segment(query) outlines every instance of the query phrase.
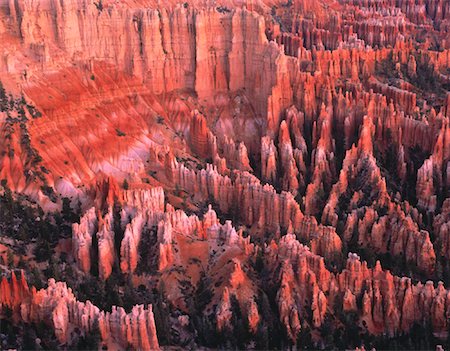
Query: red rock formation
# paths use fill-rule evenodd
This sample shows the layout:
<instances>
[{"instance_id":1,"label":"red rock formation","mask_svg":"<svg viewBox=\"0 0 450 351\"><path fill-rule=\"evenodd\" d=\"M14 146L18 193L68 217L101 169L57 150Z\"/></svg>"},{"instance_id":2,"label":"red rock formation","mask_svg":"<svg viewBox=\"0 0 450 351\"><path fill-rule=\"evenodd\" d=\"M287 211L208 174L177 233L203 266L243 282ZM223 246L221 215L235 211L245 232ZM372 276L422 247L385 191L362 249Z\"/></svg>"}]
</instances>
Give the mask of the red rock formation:
<instances>
[{"instance_id":1,"label":"red rock formation","mask_svg":"<svg viewBox=\"0 0 450 351\"><path fill-rule=\"evenodd\" d=\"M413 323L425 318L432 322L434 333L442 333L445 329L443 319L449 307L449 293L441 283L435 289L432 283L413 285L410 279L395 277L388 271L383 271L379 263L373 268L368 268L366 262L362 263L357 255L349 255L346 269L335 276L329 273L323 265L318 265L313 262L322 262L319 256L315 256L288 235L281 240L279 248L272 245L269 252L273 255L275 249L278 253L278 259L282 269L279 294L280 319L286 327L288 334L294 340L300 328L294 328L296 318L292 316L291 307L300 305L312 303L311 308L313 312L311 323L316 326L321 324L327 303L339 294L343 297L343 310L357 310L361 320L365 322L369 331L375 334L386 333L392 335L409 330ZM355 296L362 296L362 306L359 311L355 300ZM297 267L294 272L292 265L296 262ZM326 299L325 294L330 295Z\"/></svg>"},{"instance_id":2,"label":"red rock formation","mask_svg":"<svg viewBox=\"0 0 450 351\"><path fill-rule=\"evenodd\" d=\"M322 256L328 259L331 259L340 253L342 248L342 242L340 238L333 227L327 227L317 224L315 217L305 216L301 221L299 230L297 235L303 240L309 241L311 246L311 251L315 254Z\"/></svg>"},{"instance_id":3,"label":"red rock formation","mask_svg":"<svg viewBox=\"0 0 450 351\"><path fill-rule=\"evenodd\" d=\"M82 217L79 224L73 224L72 231L73 253L81 270L88 274L91 268L91 258L94 250L98 250L98 259L99 275L100 279L105 280L110 276L115 259L115 246L120 244L120 266L123 272L133 272L136 268L139 259L138 254L138 248L144 226L150 227L157 224L157 222L164 210L164 194L161 188L153 188L147 189L133 189L124 191L118 195L123 207L122 214L125 217L132 216L131 222L122 221L121 226L124 227L124 237L121 243L114 243L115 234L113 228L113 215L111 206L106 214L102 219L101 214L96 214L94 208L89 209ZM92 248L92 239L95 234L97 238L98 244L97 248Z\"/></svg>"},{"instance_id":4,"label":"red rock formation","mask_svg":"<svg viewBox=\"0 0 450 351\"><path fill-rule=\"evenodd\" d=\"M280 289L277 294L277 299L280 317L281 321L285 327L288 335L291 340L296 340L297 336L301 329L300 319L298 310L294 299L292 289L289 283L293 280L293 275L292 266L286 264L282 269L281 273L280 284Z\"/></svg>"},{"instance_id":5,"label":"red rock formation","mask_svg":"<svg viewBox=\"0 0 450 351\"><path fill-rule=\"evenodd\" d=\"M321 209L321 201L324 201L324 195L331 185L333 179L334 161L334 141L332 140L331 129L331 116L323 104L318 121L319 125L314 123L313 137L317 142L317 146L312 155L313 162L312 166L313 172L312 178L314 181L308 185L305 198L305 213L311 215L317 215Z\"/></svg>"},{"instance_id":6,"label":"red rock formation","mask_svg":"<svg viewBox=\"0 0 450 351\"><path fill-rule=\"evenodd\" d=\"M288 125L287 125L286 121L282 121L279 132L278 141L278 148L280 156L281 168L282 174L282 186L283 190L291 192L295 196L297 195L299 184L298 178L299 176L299 172L294 158L293 149L289 133Z\"/></svg>"},{"instance_id":7,"label":"red rock formation","mask_svg":"<svg viewBox=\"0 0 450 351\"><path fill-rule=\"evenodd\" d=\"M15 307L20 306L21 319L27 322L38 322L43 321L52 326L58 339L62 344L70 342L74 326L86 334L91 333L97 324L103 341L116 343L121 347L131 346L136 349L149 350L159 349L154 319L151 305L146 309L141 305L134 306L130 314L126 314L123 308L114 306L111 313L102 311L88 301L84 303L77 300L71 290L65 283L57 282L53 279L48 280L48 288L37 291L34 287L29 292L23 273L21 277L21 284L18 283L13 272L9 283L4 277L1 284L2 293L0 301L1 306Z\"/></svg>"},{"instance_id":8,"label":"red rock formation","mask_svg":"<svg viewBox=\"0 0 450 351\"><path fill-rule=\"evenodd\" d=\"M450 199L445 199L442 209L442 213L436 216L434 220L433 227L434 231L437 235L441 246L441 250L440 254L446 257L450 257Z\"/></svg>"},{"instance_id":9,"label":"red rock formation","mask_svg":"<svg viewBox=\"0 0 450 351\"><path fill-rule=\"evenodd\" d=\"M103 219L99 219L99 230L97 234L97 238L98 242L99 278L105 281L111 275L113 266L115 259L115 247L114 238L115 234L113 230L113 217L112 208L108 208L110 209Z\"/></svg>"},{"instance_id":10,"label":"red rock formation","mask_svg":"<svg viewBox=\"0 0 450 351\"><path fill-rule=\"evenodd\" d=\"M16 275L13 270L11 274L10 282L4 275L0 284L1 297L0 302L0 307L5 306L11 308L13 312L20 313L20 306L23 300L27 299L30 295L30 291L23 271L21 271L20 277L20 281L18 281Z\"/></svg>"},{"instance_id":11,"label":"red rock formation","mask_svg":"<svg viewBox=\"0 0 450 351\"><path fill-rule=\"evenodd\" d=\"M225 288L219 305L216 312L216 318L217 328L219 331L223 331L226 327L230 328L230 321L232 316L230 298L228 288Z\"/></svg>"},{"instance_id":12,"label":"red rock formation","mask_svg":"<svg viewBox=\"0 0 450 351\"><path fill-rule=\"evenodd\" d=\"M97 225L97 216L95 210L95 208L91 208L86 212L80 220L80 224L77 223L73 224L72 229L73 254L79 266L84 273L89 273L91 266L91 257L92 241L92 237L95 233Z\"/></svg>"},{"instance_id":13,"label":"red rock formation","mask_svg":"<svg viewBox=\"0 0 450 351\"><path fill-rule=\"evenodd\" d=\"M128 315L123 308L113 306L112 312L106 312L101 311L98 317L98 322L101 335L103 340L107 340L111 339L122 345L131 345L134 349L151 350L159 350L159 345L156 333L156 328L152 309L152 305L148 305L147 309L142 305L136 305Z\"/></svg>"},{"instance_id":14,"label":"red rock formation","mask_svg":"<svg viewBox=\"0 0 450 351\"><path fill-rule=\"evenodd\" d=\"M240 142L238 145L230 138L226 137L224 142L223 149L223 154L227 161L230 166L236 169L243 171L253 171L250 165L250 161L248 155L248 150L244 143Z\"/></svg>"},{"instance_id":15,"label":"red rock formation","mask_svg":"<svg viewBox=\"0 0 450 351\"><path fill-rule=\"evenodd\" d=\"M215 168L208 165L207 170L202 170L198 172L188 169L184 165L175 162L171 163L172 169L165 172L172 174L174 180L179 186L187 191L195 193L198 198L208 199L211 196L223 212L229 212L233 205L242 210L239 216L246 224L250 225L256 220L260 228L265 229L273 228L276 232L280 226L287 228L292 224L296 229L302 214L298 205L291 194L284 192L280 194L276 193L273 187L266 185L262 186L259 180L246 172L238 172L236 171L232 174L233 182L229 177L220 175Z\"/></svg>"},{"instance_id":16,"label":"red rock formation","mask_svg":"<svg viewBox=\"0 0 450 351\"><path fill-rule=\"evenodd\" d=\"M449 70L450 62L450 7L446 1L403 0L297 1L174 1L138 0L91 2L85 0L36 2L19 0L0 4L0 70L6 93L0 95L0 179L5 179L12 190L28 195L48 211L59 210L64 196L87 212L72 227L72 255L77 264L76 279L84 279L97 265L90 261L98 256L98 278L105 281L113 274L125 274L134 288L139 285L159 291L166 316L161 316L184 346L189 344L208 328L199 327L198 311L222 333L236 332L236 302L250 333L247 348L259 333L271 332L268 319L277 314L291 343L296 343L303 326L309 328L316 347L325 342L318 332L329 313L333 328L341 324L334 307L357 314L359 327L375 335L395 336L409 332L415 323L429 325L436 337L447 337L450 295L442 283L411 283L418 278L439 279L445 277L443 263L450 255L449 192L450 186ZM2 306L12 307L16 320L49 322L61 343L69 342L76 327L86 335L98 324L103 339L111 348L158 349L152 307L135 306L128 315L121 306L104 313L88 302L79 302L64 284L50 281L49 288L35 292L14 275L0 283ZM404 265L417 267L397 277L377 264L372 268L351 253L342 272L342 258L353 245L378 258L392 255ZM201 311L192 308L192 301L203 288L210 299ZM263 302L269 290L276 293L277 312ZM149 257L141 257L140 244L151 245ZM159 274L141 274L143 264L149 266ZM113 272L116 262L120 262L120 272Z\"/></svg>"},{"instance_id":17,"label":"red rock formation","mask_svg":"<svg viewBox=\"0 0 450 351\"><path fill-rule=\"evenodd\" d=\"M448 294L440 283L436 290L432 283L412 285L410 279L394 277L387 271L383 271L378 263L373 269L369 269L360 262L357 257L353 256L347 261L347 269L338 276L340 288L348 287L353 294L359 294L364 290L362 318L368 324L368 329L376 333L385 330L388 334L393 335L401 331L409 330L414 322L423 318L429 318L434 326L438 326L435 320L440 320L448 307L444 307L448 300ZM430 307L437 303L441 304L440 308L434 311ZM367 279L371 280L371 284L365 287L363 282ZM400 291L402 297L399 301L395 299ZM438 333L442 331L439 327L433 330ZM442 297L446 302L442 305L441 301Z\"/></svg>"},{"instance_id":18,"label":"red rock formation","mask_svg":"<svg viewBox=\"0 0 450 351\"><path fill-rule=\"evenodd\" d=\"M159 271L163 270L172 264L174 260L173 256L172 243L172 226L170 222L166 221L161 221L158 225L158 241L160 242L159 247Z\"/></svg>"},{"instance_id":19,"label":"red rock formation","mask_svg":"<svg viewBox=\"0 0 450 351\"><path fill-rule=\"evenodd\" d=\"M197 111L194 111L192 117L190 129L190 142L193 152L201 157L205 158L209 156L210 152L208 142L208 137L209 131L207 127L205 118Z\"/></svg>"},{"instance_id":20,"label":"red rock formation","mask_svg":"<svg viewBox=\"0 0 450 351\"><path fill-rule=\"evenodd\" d=\"M143 228L144 224L144 218L141 212L137 212L136 216L126 226L124 236L122 240L120 253L121 257L120 267L123 273L128 273L126 272L132 273L136 269L139 258L138 247L140 241Z\"/></svg>"},{"instance_id":21,"label":"red rock formation","mask_svg":"<svg viewBox=\"0 0 450 351\"><path fill-rule=\"evenodd\" d=\"M277 151L272 140L267 136L262 138L261 139L261 166L262 172L261 170L262 179L267 181L274 182L277 178Z\"/></svg>"},{"instance_id":22,"label":"red rock formation","mask_svg":"<svg viewBox=\"0 0 450 351\"><path fill-rule=\"evenodd\" d=\"M419 170L417 176L417 184L416 189L418 200L418 206L432 212L437 208L437 194L443 191L449 191L442 189L447 189L450 183L447 171L449 169L450 157L450 129L448 126L448 120L444 119L440 132L434 147L433 153L430 158L425 161L423 165ZM445 178L445 173L448 176Z\"/></svg>"}]
</instances>

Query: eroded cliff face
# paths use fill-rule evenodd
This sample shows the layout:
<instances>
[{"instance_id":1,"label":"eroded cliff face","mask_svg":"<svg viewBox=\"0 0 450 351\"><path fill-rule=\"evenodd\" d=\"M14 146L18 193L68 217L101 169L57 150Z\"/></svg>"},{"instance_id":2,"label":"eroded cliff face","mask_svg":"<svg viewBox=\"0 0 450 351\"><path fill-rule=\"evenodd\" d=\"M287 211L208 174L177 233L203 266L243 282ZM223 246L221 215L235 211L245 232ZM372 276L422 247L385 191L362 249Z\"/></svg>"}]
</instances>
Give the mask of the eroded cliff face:
<instances>
[{"instance_id":1,"label":"eroded cliff face","mask_svg":"<svg viewBox=\"0 0 450 351\"><path fill-rule=\"evenodd\" d=\"M450 94L449 2L442 1L249 1L109 1L0 0L1 79L0 102L0 171L2 204L10 202L8 189L37 202L48 213L63 210L51 220L63 228L50 248L55 254L39 262L31 251L41 247L22 233L18 239L27 249L19 255L10 240L4 243L14 256L10 266L27 266L20 279L6 268L1 287L2 318L11 311L14 322L37 323L41 320L51 326L59 343L70 347L80 336L98 330L105 348L159 349L159 344L173 346L269 349L289 345L317 348L381 347L368 334L389 340L424 329L439 343L448 338L450 307L450 197ZM64 279L68 284L49 279L42 290L27 286L36 281L36 271ZM5 226L18 222L11 205L0 219ZM343 344L329 343L330 335L342 335ZM85 287L95 282L98 292ZM67 214L71 207L82 214Z\"/></svg>"}]
</instances>

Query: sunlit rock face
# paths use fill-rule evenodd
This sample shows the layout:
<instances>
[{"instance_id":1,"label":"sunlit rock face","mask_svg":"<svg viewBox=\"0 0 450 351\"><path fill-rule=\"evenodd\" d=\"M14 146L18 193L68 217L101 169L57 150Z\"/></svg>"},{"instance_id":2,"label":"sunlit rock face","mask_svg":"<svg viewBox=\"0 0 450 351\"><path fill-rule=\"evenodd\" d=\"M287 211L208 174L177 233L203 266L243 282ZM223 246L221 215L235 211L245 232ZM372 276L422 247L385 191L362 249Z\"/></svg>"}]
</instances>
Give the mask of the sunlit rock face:
<instances>
[{"instance_id":1,"label":"sunlit rock face","mask_svg":"<svg viewBox=\"0 0 450 351\"><path fill-rule=\"evenodd\" d=\"M0 229L1 253L0 317L18 331L15 340L1 336L2 347L18 349L44 344L47 348L89 348L151 350L169 348L276 349L290 347L318 349L383 348L391 344L428 349L444 345L450 336L450 1L303 0L137 0L115 1L0 0Z\"/></svg>"}]
</instances>

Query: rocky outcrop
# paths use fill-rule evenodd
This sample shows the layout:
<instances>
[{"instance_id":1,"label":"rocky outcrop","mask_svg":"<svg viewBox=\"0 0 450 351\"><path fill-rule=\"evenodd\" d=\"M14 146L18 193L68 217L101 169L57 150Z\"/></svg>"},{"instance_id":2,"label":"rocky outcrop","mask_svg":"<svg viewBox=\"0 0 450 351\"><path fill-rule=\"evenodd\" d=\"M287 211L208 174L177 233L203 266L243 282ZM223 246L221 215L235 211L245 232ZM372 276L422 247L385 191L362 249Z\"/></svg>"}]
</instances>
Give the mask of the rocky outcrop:
<instances>
[{"instance_id":1,"label":"rocky outcrop","mask_svg":"<svg viewBox=\"0 0 450 351\"><path fill-rule=\"evenodd\" d=\"M212 92L236 91L243 88L253 92L257 82L263 82L263 96L254 95L256 108L263 114L274 80L270 75L266 77L262 68L270 66L274 61L274 55L269 55L267 62L263 57L262 53L267 50L268 41L265 35L264 18L256 13L238 8L232 11L217 11L217 9L202 9L195 6L186 7L180 4L169 9L139 8L132 6L110 6L105 3L105 11L99 11L95 4L82 1L61 4L51 1L42 6L21 1L17 4L7 4L19 36L23 39L25 45L31 47L47 65L58 61L61 51L71 59L81 59L88 62L93 58L100 58L113 64L121 70L145 80L156 94L181 89L194 89L202 99L210 97ZM111 21L115 23L114 31L109 30ZM76 11L81 5L84 9L83 13ZM48 48L59 48L55 52ZM217 42L218 34L222 40ZM210 55L212 47L214 55ZM270 51L276 51L274 46Z\"/></svg>"},{"instance_id":2,"label":"rocky outcrop","mask_svg":"<svg viewBox=\"0 0 450 351\"><path fill-rule=\"evenodd\" d=\"M193 152L201 157L205 158L210 156L211 152L209 146L208 138L210 133L208 128L206 124L206 120L198 111L194 111L192 117L190 128L190 142Z\"/></svg>"},{"instance_id":3,"label":"rocky outcrop","mask_svg":"<svg viewBox=\"0 0 450 351\"><path fill-rule=\"evenodd\" d=\"M119 345L129 345L135 349L148 350L159 350L159 345L156 332L156 328L152 309L152 305L148 305L146 309L143 305L135 305L130 313L126 313L123 308L113 306L112 312L105 312L101 311L98 319L99 329L103 340L114 339Z\"/></svg>"},{"instance_id":4,"label":"rocky outcrop","mask_svg":"<svg viewBox=\"0 0 450 351\"><path fill-rule=\"evenodd\" d=\"M431 281L424 284L413 285L410 279L395 277L388 271L383 271L379 262L374 268L370 269L355 256L350 256L347 262L347 267L338 277L340 288L349 288L351 294L363 295L362 318L366 323L370 331L377 333L383 330L391 336L407 330L418 320L429 319L433 327L433 332L439 334L445 330L442 321L448 308L448 292L440 282L436 289Z\"/></svg>"},{"instance_id":5,"label":"rocky outcrop","mask_svg":"<svg viewBox=\"0 0 450 351\"><path fill-rule=\"evenodd\" d=\"M138 248L141 238L142 232L144 225L144 217L142 212L138 211L134 217L132 218L131 222L127 224L125 229L124 236L121 243L121 248L120 252L121 256L120 265L121 271L125 273L133 273L137 266L139 258Z\"/></svg>"},{"instance_id":6,"label":"rocky outcrop","mask_svg":"<svg viewBox=\"0 0 450 351\"><path fill-rule=\"evenodd\" d=\"M0 303L0 307L5 306L11 308L15 312L20 312L20 306L23 300L27 299L30 295L30 290L27 283L24 272L21 270L20 276L20 280L18 280L16 275L14 271L13 271L9 280L4 275L0 284L1 298Z\"/></svg>"},{"instance_id":7,"label":"rocky outcrop","mask_svg":"<svg viewBox=\"0 0 450 351\"><path fill-rule=\"evenodd\" d=\"M53 327L57 338L61 344L69 345L72 337L73 328L78 328L84 334L92 333L95 327L99 329L102 340L106 343L110 342L120 348L130 346L135 349L148 350L158 350L159 346L151 304L146 308L141 305L134 306L128 315L122 307L113 307L111 312L101 311L89 301L81 302L76 299L71 289L62 282L57 282L53 279L48 280L48 287L37 291L34 287L29 291L22 273L21 278L21 284L17 282L16 276L12 273L10 282L4 277L1 284L2 294L0 301L0 306L13 308L19 314L18 318L26 322L44 322Z\"/></svg>"},{"instance_id":8,"label":"rocky outcrop","mask_svg":"<svg viewBox=\"0 0 450 351\"><path fill-rule=\"evenodd\" d=\"M301 241L306 241L310 243L311 251L315 254L319 255L331 260L340 254L342 250L342 242L339 236L333 227L319 225L314 217L306 216L301 220L299 231L297 235Z\"/></svg>"},{"instance_id":9,"label":"rocky outcrop","mask_svg":"<svg viewBox=\"0 0 450 351\"><path fill-rule=\"evenodd\" d=\"M219 336L238 335L244 325L247 329L239 348L251 348L276 329L274 316L278 317L290 341L268 339L274 348L297 343L303 328L317 348L331 348L319 331L346 325L340 309L356 320L361 332L388 337L406 334L417 324L428 326L437 338L447 338L450 293L439 280L448 277L450 160L449 93L450 40L449 5L444 1L405 0L297 1L157 1L15 0L0 4L0 67L2 86L0 99L0 176L13 191L24 192L50 212L61 208L63 196L86 212L72 227L72 255L78 268L74 273L79 281L91 273L107 283L117 274L142 296L144 287L158 299L158 318L177 346L204 347L195 343L215 328ZM157 349L158 345L152 309L137 305L127 313L121 306L104 313L90 303L77 301L64 284L50 281L47 290L29 290L24 275L1 282L2 304L12 309L15 320L44 321L53 326L61 343L69 343L76 328L85 334L98 328L109 348ZM391 256L392 272L403 271L404 277L396 276L374 261ZM354 249L367 256L368 264L353 254L346 254ZM55 248L55 261L62 257L62 243ZM238 347L219 342L211 347Z\"/></svg>"},{"instance_id":10,"label":"rocky outcrop","mask_svg":"<svg viewBox=\"0 0 450 351\"><path fill-rule=\"evenodd\" d=\"M360 321L370 333L377 334L386 333L392 336L405 332L411 328L414 323L426 320L432 324L433 332L437 335L441 335L446 331L447 324L444 320L450 306L450 295L441 282L435 288L432 282L413 284L409 278L394 277L389 271L383 270L379 262L372 268L368 268L366 263L361 261L357 255L350 254L345 269L336 275L332 274L326 269L320 256L314 255L291 236L287 235L280 240L280 245L272 244L268 250L269 257L276 257L281 268L280 287L278 294L278 301L281 321L285 326L290 337L295 340L300 329L298 321L299 315L298 306L303 306L312 311L312 315L308 322L315 327L320 326L326 311L326 306L335 301L341 301L343 310L348 311L357 311ZM362 297L362 304L359 308L356 302L357 297ZM341 300L335 300L337 296L341 296Z\"/></svg>"},{"instance_id":11,"label":"rocky outcrop","mask_svg":"<svg viewBox=\"0 0 450 351\"><path fill-rule=\"evenodd\" d=\"M379 253L388 252L395 255L402 256L406 260L414 262L423 272L434 273L436 257L428 232L420 231L413 219L414 215L406 214L401 207L391 202L390 196L387 194L385 182L373 156L373 146L372 141L374 127L369 117L365 117L358 146L348 151L343 163L343 167L338 182L334 185L322 216L322 221L336 225L338 219L337 212L346 211L345 206L352 208L358 208L363 204L370 208L358 210L360 220L356 223L356 211L347 217L344 239L350 240L355 233L360 245L366 246ZM388 215L379 216L377 212L382 208L387 208ZM353 189L353 193L348 189Z\"/></svg>"},{"instance_id":12,"label":"rocky outcrop","mask_svg":"<svg viewBox=\"0 0 450 351\"><path fill-rule=\"evenodd\" d=\"M103 219L99 218L99 230L97 234L98 245L98 249L99 279L106 280L111 275L115 258L115 243L114 239L115 235L113 228L114 222L112 208L110 207L107 214L105 215Z\"/></svg>"},{"instance_id":13,"label":"rocky outcrop","mask_svg":"<svg viewBox=\"0 0 450 351\"><path fill-rule=\"evenodd\" d=\"M431 157L424 162L423 166L419 169L417 177L417 184L416 189L418 200L418 207L433 212L435 211L438 205L438 194L444 193L444 197L447 197L450 183L447 170L450 169L450 129L448 125L448 119L444 119L443 123L433 150Z\"/></svg>"},{"instance_id":14,"label":"rocky outcrop","mask_svg":"<svg viewBox=\"0 0 450 351\"><path fill-rule=\"evenodd\" d=\"M443 205L441 214L437 215L434 220L433 225L434 232L437 234L441 249L439 254L445 257L450 257L450 199L446 199Z\"/></svg>"},{"instance_id":15,"label":"rocky outcrop","mask_svg":"<svg viewBox=\"0 0 450 351\"><path fill-rule=\"evenodd\" d=\"M266 137L261 138L261 175L263 180L271 182L275 182L277 178L277 151L273 142L268 136L264 136Z\"/></svg>"},{"instance_id":16,"label":"rocky outcrop","mask_svg":"<svg viewBox=\"0 0 450 351\"><path fill-rule=\"evenodd\" d=\"M282 185L282 189L291 192L295 196L297 195L299 186L299 171L297 167L296 161L294 158L294 153L287 123L284 121L282 121L279 132L278 141L278 148L280 153L281 169L283 174L281 178ZM298 160L301 162L302 158Z\"/></svg>"},{"instance_id":17,"label":"rocky outcrop","mask_svg":"<svg viewBox=\"0 0 450 351\"><path fill-rule=\"evenodd\" d=\"M292 225L294 229L298 228L298 224L303 215L292 194L283 192L279 195L271 185L262 185L257 178L246 172L235 171L230 177L220 175L215 167L208 165L206 170L197 171L189 169L175 161L168 163L172 169L165 170L177 184L188 192L192 192L197 198L205 200L211 198L216 202L222 212L228 213L232 210L239 212L239 217L245 224L252 225L255 221L260 229L279 231L281 227L286 228Z\"/></svg>"},{"instance_id":18,"label":"rocky outcrop","mask_svg":"<svg viewBox=\"0 0 450 351\"><path fill-rule=\"evenodd\" d=\"M216 314L216 322L217 328L220 332L221 331L225 330L225 328L229 328L231 327L230 322L232 316L230 298L229 292L228 288L225 288L223 292L223 297L222 295L221 301L217 309Z\"/></svg>"},{"instance_id":19,"label":"rocky outcrop","mask_svg":"<svg viewBox=\"0 0 450 351\"><path fill-rule=\"evenodd\" d=\"M314 122L313 137L313 142L317 142L317 146L313 152L312 156L313 162L312 166L313 172L312 178L313 182L308 185L305 198L305 213L311 215L317 215L322 209L325 194L328 192L334 177L334 141L331 134L331 115L323 104L317 124L316 122Z\"/></svg>"},{"instance_id":20,"label":"rocky outcrop","mask_svg":"<svg viewBox=\"0 0 450 351\"><path fill-rule=\"evenodd\" d=\"M243 141L237 144L231 139L226 136L223 145L223 155L226 160L227 164L231 166L232 168L237 169L243 171L247 171L251 172L252 168L250 165L250 161L248 155L248 150Z\"/></svg>"},{"instance_id":21,"label":"rocky outcrop","mask_svg":"<svg viewBox=\"0 0 450 351\"><path fill-rule=\"evenodd\" d=\"M95 208L91 208L81 217L79 225L78 223L73 224L72 229L73 254L79 266L84 273L88 273L91 268L91 258L92 242L92 238L96 231L98 222Z\"/></svg>"},{"instance_id":22,"label":"rocky outcrop","mask_svg":"<svg viewBox=\"0 0 450 351\"><path fill-rule=\"evenodd\" d=\"M98 273L100 279L105 280L111 275L116 255L116 247L120 247L120 267L123 272L134 272L139 260L138 249L144 227L149 228L157 224L165 209L164 200L164 193L162 188L145 188L143 189L132 189L120 192L117 196L122 206L121 215L122 219L120 225L124 231L123 240L119 243L115 242L114 221L113 207L109 207L107 213L102 217L100 212L96 213L95 208L91 208L81 217L80 224L75 223L72 228L73 253L79 267L84 273L89 273L91 269L91 257L98 256ZM96 248L92 244L94 236L97 242ZM131 218L129 224L127 218Z\"/></svg>"}]
</instances>

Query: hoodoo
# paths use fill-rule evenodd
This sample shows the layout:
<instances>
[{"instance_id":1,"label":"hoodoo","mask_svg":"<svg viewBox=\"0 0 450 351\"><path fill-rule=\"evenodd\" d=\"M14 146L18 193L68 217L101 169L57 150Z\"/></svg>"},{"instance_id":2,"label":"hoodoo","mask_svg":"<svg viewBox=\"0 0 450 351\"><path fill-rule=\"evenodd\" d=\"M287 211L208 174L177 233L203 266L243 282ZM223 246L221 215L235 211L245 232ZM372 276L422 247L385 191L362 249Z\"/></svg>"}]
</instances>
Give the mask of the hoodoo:
<instances>
[{"instance_id":1,"label":"hoodoo","mask_svg":"<svg viewBox=\"0 0 450 351\"><path fill-rule=\"evenodd\" d=\"M0 0L0 303L0 349L170 350L175 349L444 349L450 339L450 6L449 0L125 0Z\"/></svg>"}]
</instances>

